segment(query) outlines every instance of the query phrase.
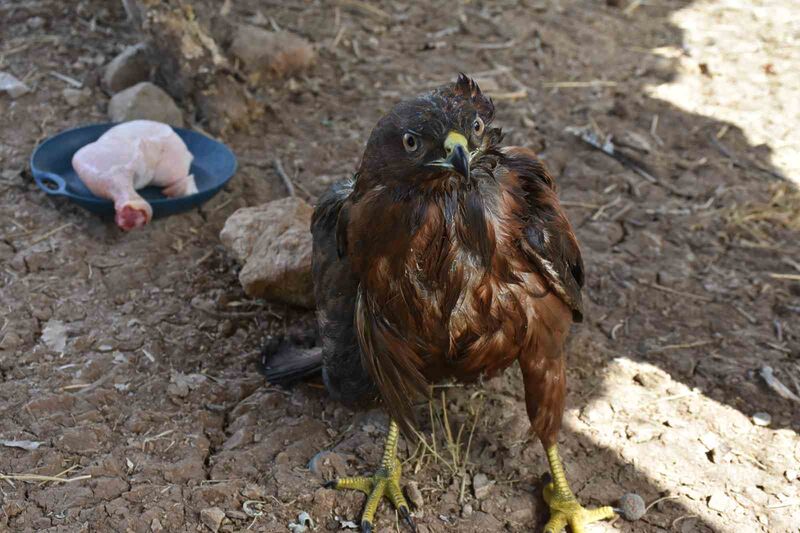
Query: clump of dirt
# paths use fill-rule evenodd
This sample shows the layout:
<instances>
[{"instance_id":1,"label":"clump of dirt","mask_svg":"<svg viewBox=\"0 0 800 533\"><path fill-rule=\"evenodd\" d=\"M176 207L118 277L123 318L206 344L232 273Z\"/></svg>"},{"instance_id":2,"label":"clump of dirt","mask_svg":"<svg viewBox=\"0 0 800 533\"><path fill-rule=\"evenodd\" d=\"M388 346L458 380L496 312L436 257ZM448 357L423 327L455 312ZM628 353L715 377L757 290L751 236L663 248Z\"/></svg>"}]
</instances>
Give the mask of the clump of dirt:
<instances>
[{"instance_id":1,"label":"clump of dirt","mask_svg":"<svg viewBox=\"0 0 800 533\"><path fill-rule=\"evenodd\" d=\"M318 55L313 69L289 79L263 78L252 92L262 112L247 131L226 131L224 139L238 154L241 170L221 194L194 212L157 221L130 234L36 188L27 170L28 155L42 138L77 124L105 121L108 97L101 88L102 65L140 38L119 3L85 0L75 3L33 0L0 4L0 66L33 89L15 99L0 94L0 114L11 127L0 129L0 408L0 439L42 443L34 449L0 446L0 529L16 531L198 531L286 531L302 510L311 514L321 531L335 531L357 521L364 497L321 487L330 476L369 473L379 460L387 421L381 410L353 411L331 400L318 382L281 390L267 385L255 367L264 336L314 330L311 313L246 297L237 282L238 266L219 244L218 233L231 212L287 195L274 161L279 161L300 196L312 202L328 185L352 173L373 123L396 101L453 79L459 70L474 75L494 98L507 143L533 146L553 171L585 252L587 322L574 330L570 343L569 396L561 445L572 487L585 505L612 503L627 492L638 492L650 507L641 522L596 525L596 531L794 531L800 521L800 411L760 377L763 366L795 393L800 375L800 293L796 186L778 181L766 146L752 147L740 129L704 109L730 105L711 76L748 76L753 71L744 57L732 66L693 56L680 23L720 9L704 2L622 3L619 7L571 1L445 5L350 1L329 5L257 2L197 3L198 17L297 33L313 43ZM530 438L517 369L477 386L438 388L432 406L421 406L424 442L402 441L401 456L420 531L528 531L545 523L539 476L547 469L539 444ZM595 128L645 164L652 180L633 172L564 131L568 126ZM685 81L703 93L698 105L679 106L655 98L649 88ZM775 43L753 27L745 36L783 72L785 42ZM703 32L721 51L743 36L710 16ZM377 528L400 528L393 512L382 505ZM738 99L748 100L762 89L739 83ZM91 95L72 99L67 80L73 80ZM769 5L790 9L790 0L772 0ZM770 145L787 145L767 132Z\"/></svg>"}]
</instances>

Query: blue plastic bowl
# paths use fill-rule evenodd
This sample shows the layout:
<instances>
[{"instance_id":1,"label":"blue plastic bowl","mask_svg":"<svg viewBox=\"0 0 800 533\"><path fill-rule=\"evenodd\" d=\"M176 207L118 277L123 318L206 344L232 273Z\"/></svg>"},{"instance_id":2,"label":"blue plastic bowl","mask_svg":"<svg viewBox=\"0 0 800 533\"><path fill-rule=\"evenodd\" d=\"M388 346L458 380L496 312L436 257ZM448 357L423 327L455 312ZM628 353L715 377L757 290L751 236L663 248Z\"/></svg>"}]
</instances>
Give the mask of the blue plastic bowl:
<instances>
[{"instance_id":1,"label":"blue plastic bowl","mask_svg":"<svg viewBox=\"0 0 800 533\"><path fill-rule=\"evenodd\" d=\"M100 136L118 123L106 123L79 127L61 132L42 142L33 153L31 159L31 170L38 187L48 194L66 197L91 212L107 217L115 214L113 202L93 195L77 175L71 164L72 157L82 147L97 140ZM167 216L186 211L202 204L217 194L235 173L237 166L236 158L227 146L197 132L173 127L194 157L190 169L195 178L198 192L188 196L176 198L166 198L159 187L147 187L137 192L152 205L153 218Z\"/></svg>"}]
</instances>

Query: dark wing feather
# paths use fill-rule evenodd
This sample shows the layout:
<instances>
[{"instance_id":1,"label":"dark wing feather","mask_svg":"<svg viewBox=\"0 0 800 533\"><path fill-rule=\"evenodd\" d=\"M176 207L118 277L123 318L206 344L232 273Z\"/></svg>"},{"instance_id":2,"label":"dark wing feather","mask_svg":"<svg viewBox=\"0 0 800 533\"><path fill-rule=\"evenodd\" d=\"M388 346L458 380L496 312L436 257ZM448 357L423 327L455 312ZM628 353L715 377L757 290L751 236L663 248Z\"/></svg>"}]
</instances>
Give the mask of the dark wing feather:
<instances>
[{"instance_id":1,"label":"dark wing feather","mask_svg":"<svg viewBox=\"0 0 800 533\"><path fill-rule=\"evenodd\" d=\"M374 302L363 290L359 290L356 308L356 324L363 355L363 363L372 377L382 398L384 406L390 415L398 424L406 436L411 437L416 423L413 411L413 402L418 396L429 397L429 384L420 371L423 363L414 347L413 340L409 338L407 332L401 332L388 323L374 307Z\"/></svg>"},{"instance_id":2,"label":"dark wing feather","mask_svg":"<svg viewBox=\"0 0 800 533\"><path fill-rule=\"evenodd\" d=\"M517 178L524 197L525 212L521 215L523 236L521 244L522 250L548 282L550 288L560 296L571 308L574 322L581 322L583 317L581 290L584 284L584 267L579 246L571 226L559 203L556 188L553 180L541 162L532 151L524 148L515 147L504 150L505 156L501 163Z\"/></svg>"},{"instance_id":3,"label":"dark wing feather","mask_svg":"<svg viewBox=\"0 0 800 533\"><path fill-rule=\"evenodd\" d=\"M362 362L355 326L355 307L359 284L347 256L346 243L341 232L337 230L340 217L346 216L347 201L353 189L353 181L348 179L337 183L322 197L315 210L312 220L313 252L312 267L319 331L322 344L323 377L327 388L333 397L340 400L354 402L374 399L376 395L374 384Z\"/></svg>"}]
</instances>

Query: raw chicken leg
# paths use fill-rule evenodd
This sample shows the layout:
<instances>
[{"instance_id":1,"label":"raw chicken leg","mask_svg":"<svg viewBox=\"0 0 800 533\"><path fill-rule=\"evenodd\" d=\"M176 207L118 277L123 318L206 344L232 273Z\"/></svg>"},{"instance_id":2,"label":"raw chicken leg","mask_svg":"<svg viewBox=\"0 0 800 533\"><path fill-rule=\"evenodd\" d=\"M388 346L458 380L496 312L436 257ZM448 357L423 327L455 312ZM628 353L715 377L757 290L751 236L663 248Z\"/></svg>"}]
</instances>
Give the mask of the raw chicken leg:
<instances>
[{"instance_id":1,"label":"raw chicken leg","mask_svg":"<svg viewBox=\"0 0 800 533\"><path fill-rule=\"evenodd\" d=\"M116 212L115 221L124 232L146 225L152 219L152 207L135 190L151 185L164 187L163 194L169 197L182 197L198 192L193 175L189 174L190 165L193 157L180 137L167 125L157 122L145 120L137 120L118 125L110 129L95 142L87 145L76 152L72 160L73 167L83 182L94 195L113 200Z\"/></svg>"}]
</instances>

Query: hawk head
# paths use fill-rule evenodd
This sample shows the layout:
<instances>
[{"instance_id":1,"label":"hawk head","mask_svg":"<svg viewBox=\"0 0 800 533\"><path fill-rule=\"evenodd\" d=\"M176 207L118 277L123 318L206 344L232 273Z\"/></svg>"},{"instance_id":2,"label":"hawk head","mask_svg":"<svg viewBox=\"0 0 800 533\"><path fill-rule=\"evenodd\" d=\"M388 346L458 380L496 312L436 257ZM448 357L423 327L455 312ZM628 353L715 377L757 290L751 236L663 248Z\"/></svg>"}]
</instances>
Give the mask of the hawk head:
<instances>
[{"instance_id":1,"label":"hawk head","mask_svg":"<svg viewBox=\"0 0 800 533\"><path fill-rule=\"evenodd\" d=\"M478 85L464 74L460 74L456 82L438 88L412 99L401 101L377 123L370 136L361 162L358 177L376 181L375 185L412 187L455 178L469 183L472 168L478 157L499 141L500 131L489 127L494 117L494 105L490 98L484 96Z\"/></svg>"}]
</instances>

